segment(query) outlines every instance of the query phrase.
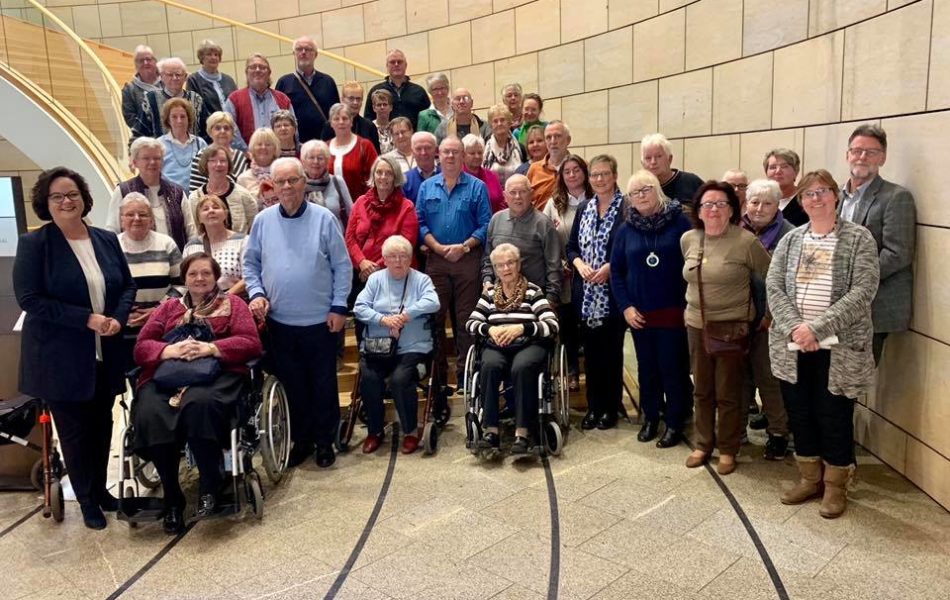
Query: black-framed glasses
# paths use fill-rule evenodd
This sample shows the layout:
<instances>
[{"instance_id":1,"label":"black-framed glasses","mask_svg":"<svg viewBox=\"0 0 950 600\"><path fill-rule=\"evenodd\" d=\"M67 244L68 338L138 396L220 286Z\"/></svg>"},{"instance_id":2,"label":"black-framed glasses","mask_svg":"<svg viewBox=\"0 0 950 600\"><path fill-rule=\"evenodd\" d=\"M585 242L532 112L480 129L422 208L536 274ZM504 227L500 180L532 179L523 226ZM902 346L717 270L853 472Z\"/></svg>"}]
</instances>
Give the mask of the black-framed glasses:
<instances>
[{"instance_id":1,"label":"black-framed glasses","mask_svg":"<svg viewBox=\"0 0 950 600\"><path fill-rule=\"evenodd\" d=\"M56 204L61 204L64 200L68 198L71 202L77 202L82 200L82 196L81 192L77 191L71 191L65 194L59 193L55 193L49 194L48 198L49 202Z\"/></svg>"}]
</instances>

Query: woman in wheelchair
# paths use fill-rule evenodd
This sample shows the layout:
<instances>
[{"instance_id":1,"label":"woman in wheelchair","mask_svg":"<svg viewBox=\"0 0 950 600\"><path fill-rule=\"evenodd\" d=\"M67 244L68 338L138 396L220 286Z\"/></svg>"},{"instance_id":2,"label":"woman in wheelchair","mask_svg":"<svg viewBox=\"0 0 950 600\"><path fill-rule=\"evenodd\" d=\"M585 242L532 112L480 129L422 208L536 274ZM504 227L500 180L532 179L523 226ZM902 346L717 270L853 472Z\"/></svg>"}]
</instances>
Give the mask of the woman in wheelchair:
<instances>
[{"instance_id":1,"label":"woman in wheelchair","mask_svg":"<svg viewBox=\"0 0 950 600\"><path fill-rule=\"evenodd\" d=\"M484 436L478 443L485 449L499 449L499 389L502 382L508 380L512 381L516 410L516 424L515 439L511 449L512 454L527 454L531 447L529 435L538 411L538 397L537 380L546 363L548 347L543 340L554 340L558 330L557 316L545 297L544 291L521 275L520 252L516 246L505 242L495 248L489 256L496 275L495 286L483 292L467 323L468 332L484 341L481 355L480 388L484 396Z\"/></svg>"},{"instance_id":2,"label":"woman in wheelchair","mask_svg":"<svg viewBox=\"0 0 950 600\"><path fill-rule=\"evenodd\" d=\"M187 292L182 298L166 301L153 312L140 333L134 352L135 361L142 369L132 410L135 452L155 465L164 489L165 514L163 524L166 533L175 533L183 529L185 498L178 480L181 450L186 440L199 470L199 500L195 517L202 518L213 514L222 480L222 448L227 447L238 403L246 384L247 362L262 355L262 347L251 312L241 298L221 292L216 284L221 275L219 264L208 254L198 253L186 257L181 266Z\"/></svg>"},{"instance_id":3,"label":"woman in wheelchair","mask_svg":"<svg viewBox=\"0 0 950 600\"><path fill-rule=\"evenodd\" d=\"M377 450L383 439L385 381L387 376L404 436L402 452L410 455L419 445L417 417L418 398L416 389L420 378L419 367L433 350L433 345L428 316L437 312L439 308L438 296L429 276L411 268L413 245L402 235L392 235L382 245L382 256L387 268L370 274L363 290L358 294L354 307L354 317L368 327L363 339L360 364L360 394L367 408L368 435L362 446L363 453L371 453Z\"/></svg>"}]
</instances>

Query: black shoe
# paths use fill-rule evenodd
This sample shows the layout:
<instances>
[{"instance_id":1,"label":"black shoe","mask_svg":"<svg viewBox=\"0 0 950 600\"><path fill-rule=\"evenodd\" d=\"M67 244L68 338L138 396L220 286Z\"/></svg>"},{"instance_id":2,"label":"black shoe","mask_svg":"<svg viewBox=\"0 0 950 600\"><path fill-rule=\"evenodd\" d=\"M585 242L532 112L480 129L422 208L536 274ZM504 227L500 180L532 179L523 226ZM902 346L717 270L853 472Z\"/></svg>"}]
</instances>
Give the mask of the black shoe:
<instances>
[{"instance_id":1,"label":"black shoe","mask_svg":"<svg viewBox=\"0 0 950 600\"><path fill-rule=\"evenodd\" d=\"M607 430L612 428L617 425L617 419L616 415L604 414L597 421L596 427L600 430Z\"/></svg>"},{"instance_id":2,"label":"black shoe","mask_svg":"<svg viewBox=\"0 0 950 600\"><path fill-rule=\"evenodd\" d=\"M774 436L770 434L766 443L764 453L764 458L767 460L779 461L784 460L788 449L788 438L781 436Z\"/></svg>"},{"instance_id":3,"label":"black shoe","mask_svg":"<svg viewBox=\"0 0 950 600\"><path fill-rule=\"evenodd\" d=\"M168 508L164 514L162 526L165 533L171 535L176 535L182 532L185 528L183 507L179 506L173 506L175 507Z\"/></svg>"},{"instance_id":4,"label":"black shoe","mask_svg":"<svg viewBox=\"0 0 950 600\"><path fill-rule=\"evenodd\" d=\"M493 432L489 432L484 434L482 438L478 442L478 447L481 449L491 449L496 450L500 448L500 438L498 433Z\"/></svg>"},{"instance_id":5,"label":"black shoe","mask_svg":"<svg viewBox=\"0 0 950 600\"><path fill-rule=\"evenodd\" d=\"M664 433L656 443L656 447L661 448L669 448L678 445L681 440L681 433L678 431L667 427Z\"/></svg>"},{"instance_id":6,"label":"black shoe","mask_svg":"<svg viewBox=\"0 0 950 600\"><path fill-rule=\"evenodd\" d=\"M767 417L763 414L760 413L751 418L749 422L749 428L753 430L763 430L767 428L769 423Z\"/></svg>"},{"instance_id":7,"label":"black shoe","mask_svg":"<svg viewBox=\"0 0 950 600\"><path fill-rule=\"evenodd\" d=\"M84 523L86 527L95 530L101 530L106 528L107 522L104 514L98 504L81 504L80 507L82 514Z\"/></svg>"},{"instance_id":8,"label":"black shoe","mask_svg":"<svg viewBox=\"0 0 950 600\"><path fill-rule=\"evenodd\" d=\"M586 414L581 423L581 429L587 430L594 429L597 425L598 418L594 413L589 411Z\"/></svg>"},{"instance_id":9,"label":"black shoe","mask_svg":"<svg viewBox=\"0 0 950 600\"><path fill-rule=\"evenodd\" d=\"M523 455L528 454L531 447L530 441L526 437L520 436L516 436L514 441L511 447L511 455Z\"/></svg>"},{"instance_id":10,"label":"black shoe","mask_svg":"<svg viewBox=\"0 0 950 600\"><path fill-rule=\"evenodd\" d=\"M658 422L646 420L643 424L637 436L637 440L640 442L648 442L656 438L658 431Z\"/></svg>"},{"instance_id":11,"label":"black shoe","mask_svg":"<svg viewBox=\"0 0 950 600\"><path fill-rule=\"evenodd\" d=\"M293 468L299 466L304 463L307 459L313 455L313 445L306 443L295 443L289 454L287 466L289 468Z\"/></svg>"},{"instance_id":12,"label":"black shoe","mask_svg":"<svg viewBox=\"0 0 950 600\"><path fill-rule=\"evenodd\" d=\"M208 493L200 495L197 507L196 506L195 517L197 519L203 519L211 516L214 514L216 506L216 499L214 494Z\"/></svg>"},{"instance_id":13,"label":"black shoe","mask_svg":"<svg viewBox=\"0 0 950 600\"><path fill-rule=\"evenodd\" d=\"M315 454L315 461L317 465L322 468L327 468L333 465L335 461L335 453L332 446L328 445L318 445Z\"/></svg>"},{"instance_id":14,"label":"black shoe","mask_svg":"<svg viewBox=\"0 0 950 600\"><path fill-rule=\"evenodd\" d=\"M116 512L118 509L118 499L111 495L111 494L108 490L104 490L100 493L99 500L99 506L103 512Z\"/></svg>"}]
</instances>

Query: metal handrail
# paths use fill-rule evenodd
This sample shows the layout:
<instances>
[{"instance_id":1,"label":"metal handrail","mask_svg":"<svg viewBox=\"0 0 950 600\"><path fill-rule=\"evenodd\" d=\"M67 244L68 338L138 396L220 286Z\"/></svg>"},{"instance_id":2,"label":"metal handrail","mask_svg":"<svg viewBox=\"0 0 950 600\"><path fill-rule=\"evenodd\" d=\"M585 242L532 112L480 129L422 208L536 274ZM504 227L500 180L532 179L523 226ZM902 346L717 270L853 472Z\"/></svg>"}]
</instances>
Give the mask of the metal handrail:
<instances>
[{"instance_id":1,"label":"metal handrail","mask_svg":"<svg viewBox=\"0 0 950 600\"><path fill-rule=\"evenodd\" d=\"M154 0L160 3L218 21L280 41L287 43L293 43L294 39L225 17L171 0ZM319 48L320 54L374 75L381 78L385 77L386 73L331 52Z\"/></svg>"}]
</instances>

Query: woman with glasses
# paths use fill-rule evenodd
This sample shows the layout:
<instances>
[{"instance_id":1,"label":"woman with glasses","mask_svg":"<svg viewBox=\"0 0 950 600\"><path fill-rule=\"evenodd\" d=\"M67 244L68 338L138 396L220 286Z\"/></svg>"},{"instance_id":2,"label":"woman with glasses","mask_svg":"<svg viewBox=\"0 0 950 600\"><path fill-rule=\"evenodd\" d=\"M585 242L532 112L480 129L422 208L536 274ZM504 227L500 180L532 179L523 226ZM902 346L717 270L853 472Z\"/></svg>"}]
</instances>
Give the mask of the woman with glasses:
<instances>
[{"instance_id":1,"label":"woman with glasses","mask_svg":"<svg viewBox=\"0 0 950 600\"><path fill-rule=\"evenodd\" d=\"M332 158L329 148L326 143L320 140L310 140L304 144L301 150L301 158L307 180L305 195L306 200L324 207L333 213L341 227L341 231L345 231L353 208L353 203L346 183L341 176L332 174L329 169Z\"/></svg>"},{"instance_id":2,"label":"woman with glasses","mask_svg":"<svg viewBox=\"0 0 950 600\"><path fill-rule=\"evenodd\" d=\"M412 137L414 133L411 120L406 117L397 117L389 123L389 129L392 135L393 148L384 155L395 160L403 174L406 175L416 164L415 158L412 152Z\"/></svg>"},{"instance_id":3,"label":"woman with glasses","mask_svg":"<svg viewBox=\"0 0 950 600\"><path fill-rule=\"evenodd\" d=\"M739 200L732 186L723 182L708 181L700 187L693 200L696 211L692 216L695 227L681 238L681 249L685 262L682 273L687 283L685 316L694 384L694 405L695 449L686 460L686 467L699 467L707 461L714 448L718 448L720 454L717 472L724 475L734 472L743 428L741 403L743 374L746 367L746 355L740 350L727 353L715 340L726 339L741 347L748 338L757 312L753 299L752 276L764 278L769 262L769 255L753 234L741 229Z\"/></svg>"},{"instance_id":4,"label":"woman with glasses","mask_svg":"<svg viewBox=\"0 0 950 600\"><path fill-rule=\"evenodd\" d=\"M617 234L611 257L611 286L618 308L632 333L637 358L640 405L645 418L636 439L643 443L649 442L658 436L661 413L665 426L664 434L656 443L657 448L669 448L681 442L685 418L689 411L692 389L689 370L687 337L683 314L685 306L685 283L682 278L683 257L680 248L680 239L692 226L680 203L666 197L656 176L644 169L634 174L627 183L627 191L630 203L624 225Z\"/></svg>"},{"instance_id":5,"label":"woman with glasses","mask_svg":"<svg viewBox=\"0 0 950 600\"><path fill-rule=\"evenodd\" d=\"M453 111L449 97L450 90L448 77L444 73L439 72L428 75L426 79L426 85L432 100L432 107L419 112L417 131L427 131L434 134L439 127L443 123L453 115Z\"/></svg>"},{"instance_id":6,"label":"woman with glasses","mask_svg":"<svg viewBox=\"0 0 950 600\"><path fill-rule=\"evenodd\" d=\"M352 132L352 117L343 104L339 103L332 106L329 112L330 124L334 132L334 136L329 143L329 150L332 159L328 166L330 173L341 176L345 182L351 198L358 198L366 192L370 169L378 156L377 152L370 141Z\"/></svg>"},{"instance_id":7,"label":"woman with glasses","mask_svg":"<svg viewBox=\"0 0 950 600\"><path fill-rule=\"evenodd\" d=\"M271 166L274 161L281 156L281 147L279 139L272 129L263 127L257 129L250 137L248 148L252 164L237 179L237 183L252 194L256 198L259 192L260 182L271 177Z\"/></svg>"},{"instance_id":8,"label":"woman with glasses","mask_svg":"<svg viewBox=\"0 0 950 600\"><path fill-rule=\"evenodd\" d=\"M197 213L197 206L200 200L208 195L214 195L226 202L228 211L228 226L236 232L249 233L254 218L259 211L257 198L248 190L230 179L232 154L227 147L214 143L203 152L198 163L198 168L206 182L191 192L183 204L183 208L186 230L189 240L199 237L199 217Z\"/></svg>"},{"instance_id":9,"label":"woman with glasses","mask_svg":"<svg viewBox=\"0 0 950 600\"><path fill-rule=\"evenodd\" d=\"M767 277L768 302L773 316L769 345L773 373L780 379L790 426L795 439L800 482L780 496L783 504L797 504L822 495L819 513L826 518L840 517L846 507L846 488L855 468L853 417L854 399L875 381L872 341L873 330L871 304L878 289L880 269L876 243L868 229L837 217L838 185L827 170L806 173L797 190L810 223L797 228L778 242Z\"/></svg>"}]
</instances>

